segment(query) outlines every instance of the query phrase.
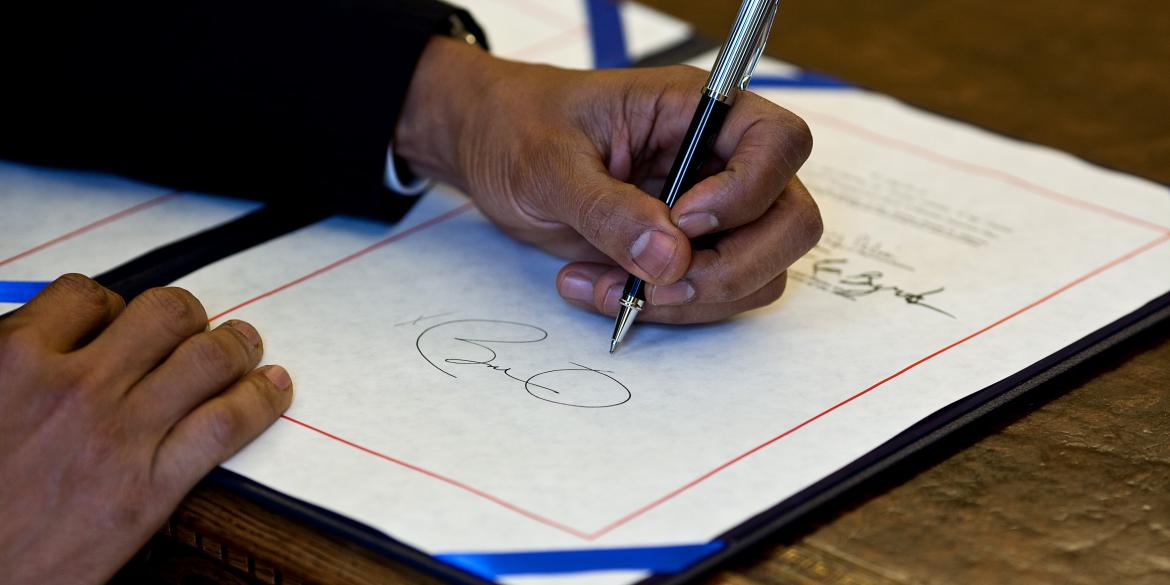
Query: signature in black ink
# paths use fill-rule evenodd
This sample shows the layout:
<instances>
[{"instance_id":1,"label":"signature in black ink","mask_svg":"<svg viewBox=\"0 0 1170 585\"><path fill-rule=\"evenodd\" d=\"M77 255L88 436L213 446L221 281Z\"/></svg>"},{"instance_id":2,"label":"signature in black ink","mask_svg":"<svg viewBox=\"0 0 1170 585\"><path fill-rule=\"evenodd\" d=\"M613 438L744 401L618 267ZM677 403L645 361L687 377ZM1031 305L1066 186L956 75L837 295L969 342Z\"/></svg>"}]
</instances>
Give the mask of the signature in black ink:
<instances>
[{"instance_id":1,"label":"signature in black ink","mask_svg":"<svg viewBox=\"0 0 1170 585\"><path fill-rule=\"evenodd\" d=\"M841 232L826 231L815 248L822 252L837 251L855 254L870 260L883 263L893 267L911 272L915 269L898 258L894 252L886 248L884 243L866 232L851 236Z\"/></svg>"},{"instance_id":2,"label":"signature in black ink","mask_svg":"<svg viewBox=\"0 0 1170 585\"><path fill-rule=\"evenodd\" d=\"M813 276L816 277L822 273L841 274L842 270L839 266L847 263L847 259L841 258L831 258L816 261L813 265Z\"/></svg>"},{"instance_id":3,"label":"signature in black ink","mask_svg":"<svg viewBox=\"0 0 1170 585\"><path fill-rule=\"evenodd\" d=\"M515 373L513 367L497 363L498 353L494 347L500 344L535 344L547 339L548 333L539 327L517 322L480 319L464 319L444 322L427 328L416 338L416 347L421 357L437 370L453 378L459 378L451 371L457 367L476 367L489 369L521 384L531 396L552 403L583 408L603 408L621 405L630 400L631 394L628 388L608 371L593 368L574 362L569 362L570 367L550 369L527 375Z\"/></svg>"},{"instance_id":4,"label":"signature in black ink","mask_svg":"<svg viewBox=\"0 0 1170 585\"><path fill-rule=\"evenodd\" d=\"M821 283L827 284L831 293L853 300L865 296L887 291L904 300L907 304L919 306L955 319L953 314L938 307L924 302L927 296L940 294L945 291L945 286L922 292L911 292L900 287L882 283L883 273L879 271L868 271L845 276L842 267L849 262L846 258L828 258L814 261L812 268L812 278ZM835 282L828 282L821 278L822 273L836 275Z\"/></svg>"}]
</instances>

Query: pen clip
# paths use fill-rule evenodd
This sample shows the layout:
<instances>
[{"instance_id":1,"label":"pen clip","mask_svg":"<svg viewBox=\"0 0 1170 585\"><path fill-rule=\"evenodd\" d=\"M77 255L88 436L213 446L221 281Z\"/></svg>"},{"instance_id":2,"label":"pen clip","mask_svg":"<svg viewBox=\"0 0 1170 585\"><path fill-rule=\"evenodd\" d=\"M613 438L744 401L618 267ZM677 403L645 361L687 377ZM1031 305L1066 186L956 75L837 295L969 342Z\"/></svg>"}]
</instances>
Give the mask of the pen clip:
<instances>
[{"instance_id":1,"label":"pen clip","mask_svg":"<svg viewBox=\"0 0 1170 585\"><path fill-rule=\"evenodd\" d=\"M741 91L747 90L748 86L766 46L779 6L779 0L771 0L766 18L755 32L754 44L750 59L743 62L743 69L738 76L737 88Z\"/></svg>"}]
</instances>

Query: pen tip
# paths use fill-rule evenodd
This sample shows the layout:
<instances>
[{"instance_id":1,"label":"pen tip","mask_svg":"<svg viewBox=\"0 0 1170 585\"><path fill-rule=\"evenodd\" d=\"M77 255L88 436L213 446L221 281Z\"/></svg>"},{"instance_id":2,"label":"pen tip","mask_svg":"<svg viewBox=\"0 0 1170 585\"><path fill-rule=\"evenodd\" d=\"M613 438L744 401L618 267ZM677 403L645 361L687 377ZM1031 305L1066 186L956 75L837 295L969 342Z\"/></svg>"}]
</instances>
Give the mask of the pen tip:
<instances>
[{"instance_id":1,"label":"pen tip","mask_svg":"<svg viewBox=\"0 0 1170 585\"><path fill-rule=\"evenodd\" d=\"M620 344L619 340L613 339L615 340L611 340L611 342L609 352L611 354L615 353Z\"/></svg>"}]
</instances>

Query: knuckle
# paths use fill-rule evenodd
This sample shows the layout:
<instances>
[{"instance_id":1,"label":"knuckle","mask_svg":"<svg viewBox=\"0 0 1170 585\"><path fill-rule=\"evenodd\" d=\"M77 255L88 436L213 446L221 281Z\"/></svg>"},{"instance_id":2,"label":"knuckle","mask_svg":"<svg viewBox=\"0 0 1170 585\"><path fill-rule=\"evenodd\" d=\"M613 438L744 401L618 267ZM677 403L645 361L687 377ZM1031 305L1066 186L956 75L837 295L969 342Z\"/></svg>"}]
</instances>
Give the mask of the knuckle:
<instances>
[{"instance_id":1,"label":"knuckle","mask_svg":"<svg viewBox=\"0 0 1170 585\"><path fill-rule=\"evenodd\" d=\"M189 292L183 289L174 287L167 287L147 290L139 296L137 300L156 316L157 320L178 337L186 337L206 326L207 319L206 314L200 302Z\"/></svg>"},{"instance_id":2,"label":"knuckle","mask_svg":"<svg viewBox=\"0 0 1170 585\"><path fill-rule=\"evenodd\" d=\"M59 277L54 281L53 285L59 288L83 292L100 292L103 288L97 282L86 276L76 273L68 273Z\"/></svg>"},{"instance_id":3,"label":"knuckle","mask_svg":"<svg viewBox=\"0 0 1170 585\"><path fill-rule=\"evenodd\" d=\"M800 154L802 159L807 159L812 151L814 140L811 130L806 121L802 118L794 114L789 113L788 118L788 142L791 148L796 152Z\"/></svg>"},{"instance_id":4,"label":"knuckle","mask_svg":"<svg viewBox=\"0 0 1170 585\"><path fill-rule=\"evenodd\" d=\"M103 311L109 308L113 295L104 287L92 279L80 274L71 273L63 275L53 282L51 286L52 294L70 297L75 302L83 304L84 308L96 311Z\"/></svg>"},{"instance_id":5,"label":"knuckle","mask_svg":"<svg viewBox=\"0 0 1170 585\"><path fill-rule=\"evenodd\" d=\"M766 287L765 292L763 305L768 305L780 299L783 295L786 289L787 279L787 271L785 271L771 283Z\"/></svg>"},{"instance_id":6,"label":"knuckle","mask_svg":"<svg viewBox=\"0 0 1170 585\"><path fill-rule=\"evenodd\" d=\"M809 236L806 242L807 249L811 249L819 242L824 232L824 226L823 219L817 208L810 215L808 222L808 232Z\"/></svg>"},{"instance_id":7,"label":"knuckle","mask_svg":"<svg viewBox=\"0 0 1170 585\"><path fill-rule=\"evenodd\" d=\"M780 299L786 287L786 272L785 272L768 284L756 294L745 300L745 305L737 309L740 311L747 311L756 309L770 305Z\"/></svg>"},{"instance_id":8,"label":"knuckle","mask_svg":"<svg viewBox=\"0 0 1170 585\"><path fill-rule=\"evenodd\" d=\"M796 172L810 156L813 148L813 135L805 120L789 111L768 102L768 106L772 111L761 116L762 127L772 134L775 147L785 166L776 169L787 174Z\"/></svg>"},{"instance_id":9,"label":"knuckle","mask_svg":"<svg viewBox=\"0 0 1170 585\"><path fill-rule=\"evenodd\" d=\"M824 223L819 208L811 197L806 197L806 205L801 206L801 212L799 216L799 233L801 236L800 244L802 252L806 252L816 245L822 237L824 230Z\"/></svg>"}]
</instances>

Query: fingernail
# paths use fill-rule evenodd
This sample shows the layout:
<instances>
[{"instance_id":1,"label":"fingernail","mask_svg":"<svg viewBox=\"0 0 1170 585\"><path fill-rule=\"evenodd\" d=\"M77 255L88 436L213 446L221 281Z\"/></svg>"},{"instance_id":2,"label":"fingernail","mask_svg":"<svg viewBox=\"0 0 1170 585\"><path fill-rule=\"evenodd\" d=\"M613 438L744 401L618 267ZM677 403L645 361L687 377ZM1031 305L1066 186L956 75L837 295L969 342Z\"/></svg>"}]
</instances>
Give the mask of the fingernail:
<instances>
[{"instance_id":1,"label":"fingernail","mask_svg":"<svg viewBox=\"0 0 1170 585\"><path fill-rule=\"evenodd\" d=\"M604 301L602 306L604 313L609 314L616 315L618 311L621 294L623 289L622 285L614 284L607 289Z\"/></svg>"},{"instance_id":2,"label":"fingernail","mask_svg":"<svg viewBox=\"0 0 1170 585\"><path fill-rule=\"evenodd\" d=\"M580 302L592 304L593 295L593 284L587 277L575 272L569 272L564 277L561 282L560 292L564 298Z\"/></svg>"},{"instance_id":3,"label":"fingernail","mask_svg":"<svg viewBox=\"0 0 1170 585\"><path fill-rule=\"evenodd\" d=\"M650 291L650 303L657 305L681 305L689 302L694 298L696 291L690 282L685 279L670 285L660 286L653 286Z\"/></svg>"},{"instance_id":4,"label":"fingernail","mask_svg":"<svg viewBox=\"0 0 1170 585\"><path fill-rule=\"evenodd\" d=\"M714 215L708 212L693 212L681 216L678 220L677 225L690 239L713 232L718 226L718 220Z\"/></svg>"},{"instance_id":5,"label":"fingernail","mask_svg":"<svg viewBox=\"0 0 1170 585\"><path fill-rule=\"evenodd\" d=\"M630 248L629 252L635 263L651 277L657 277L667 268L671 261L678 244L676 239L658 230L647 230L638 237Z\"/></svg>"},{"instance_id":6,"label":"fingernail","mask_svg":"<svg viewBox=\"0 0 1170 585\"><path fill-rule=\"evenodd\" d=\"M266 367L263 371L263 375L267 378L280 390L287 390L291 385L291 379L288 373L283 367L274 365Z\"/></svg>"},{"instance_id":7,"label":"fingernail","mask_svg":"<svg viewBox=\"0 0 1170 585\"><path fill-rule=\"evenodd\" d=\"M243 321L237 320L231 320L223 324L234 329L243 335L253 347L260 347L262 340L257 330L249 324Z\"/></svg>"}]
</instances>

